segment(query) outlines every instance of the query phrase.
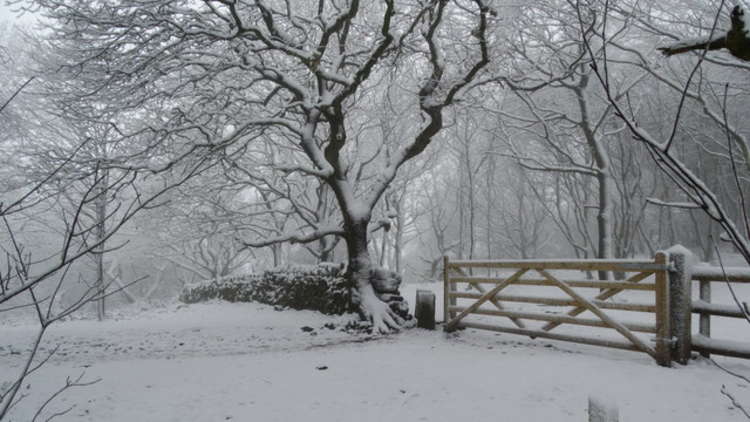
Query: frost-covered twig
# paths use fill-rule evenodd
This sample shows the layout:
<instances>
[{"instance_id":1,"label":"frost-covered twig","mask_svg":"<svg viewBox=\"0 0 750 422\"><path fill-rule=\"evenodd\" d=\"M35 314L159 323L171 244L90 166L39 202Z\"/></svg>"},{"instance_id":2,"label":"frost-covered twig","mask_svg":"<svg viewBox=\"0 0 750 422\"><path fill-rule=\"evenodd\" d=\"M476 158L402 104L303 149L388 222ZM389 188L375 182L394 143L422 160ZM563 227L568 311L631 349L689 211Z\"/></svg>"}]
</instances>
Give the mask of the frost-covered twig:
<instances>
[{"instance_id":1,"label":"frost-covered twig","mask_svg":"<svg viewBox=\"0 0 750 422\"><path fill-rule=\"evenodd\" d=\"M693 202L668 202L660 200L656 198L646 198L646 202L654 205L666 207L688 209L699 209L699 206Z\"/></svg>"},{"instance_id":2,"label":"frost-covered twig","mask_svg":"<svg viewBox=\"0 0 750 422\"><path fill-rule=\"evenodd\" d=\"M336 227L330 227L328 228L321 228L307 234L302 234L295 232L273 238L269 238L261 241L254 242L237 239L237 241L245 245L245 247L258 248L272 245L280 243L289 243L293 244L300 243L308 243L316 241L325 236L333 235L340 236L346 235L343 229Z\"/></svg>"},{"instance_id":3,"label":"frost-covered twig","mask_svg":"<svg viewBox=\"0 0 750 422\"><path fill-rule=\"evenodd\" d=\"M2 113L5 108L14 100L16 96L20 94L23 89L35 79L35 77L31 77L28 79L18 88L13 93L1 106L0 104L0 113Z\"/></svg>"}]
</instances>

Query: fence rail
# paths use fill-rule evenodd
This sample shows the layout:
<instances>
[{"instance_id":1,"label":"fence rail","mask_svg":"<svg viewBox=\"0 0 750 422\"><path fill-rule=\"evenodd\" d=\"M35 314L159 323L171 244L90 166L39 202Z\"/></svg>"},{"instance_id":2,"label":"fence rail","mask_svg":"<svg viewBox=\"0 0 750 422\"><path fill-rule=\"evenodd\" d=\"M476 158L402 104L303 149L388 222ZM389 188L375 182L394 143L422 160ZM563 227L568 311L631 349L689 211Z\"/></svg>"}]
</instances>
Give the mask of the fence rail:
<instances>
[{"instance_id":1,"label":"fence rail","mask_svg":"<svg viewBox=\"0 0 750 422\"><path fill-rule=\"evenodd\" d=\"M699 283L699 300L692 300L692 313L700 315L698 335L692 335L692 349L699 352L702 356L707 357L714 354L750 359L750 343L711 338L711 321L712 317L736 318L745 319L747 315L735 304L719 304L711 302L711 285L717 282L750 283L750 269L742 267L729 267L695 266L692 269L691 279Z\"/></svg>"},{"instance_id":2,"label":"fence rail","mask_svg":"<svg viewBox=\"0 0 750 422\"><path fill-rule=\"evenodd\" d=\"M520 260L450 261L447 256L444 260L444 300L445 330L451 331L457 328L474 328L500 332L630 350L640 351L649 354L662 366L671 363L669 345L670 334L668 265L666 253L658 253L653 260ZM567 279L553 275L549 270L606 271L633 273L628 279L620 281ZM563 324L611 329L619 333L624 339L616 340L597 338L591 336L556 333L549 332ZM502 290L511 285L516 286L535 286L554 287L566 294L564 298L554 297L501 294ZM624 323L619 321L603 310L613 310L654 313L654 324ZM537 313L505 309L504 302L515 302L573 308L564 313ZM653 303L622 303L605 301L628 289L647 293L652 292ZM516 326L511 327L465 320L466 316L473 315L507 318ZM511 276L473 276L464 270L476 268L510 270L516 271ZM592 300L580 294L577 289L599 289L599 293ZM457 292L456 283L465 283L477 292ZM529 320L547 322L541 328L531 329L526 325ZM653 334L652 343L637 336L634 332ZM472 300L468 306L458 306L457 299ZM576 317L587 311L597 318L580 318ZM481 308L485 304L493 304L495 309ZM640 283L653 275L655 281Z\"/></svg>"}]
</instances>

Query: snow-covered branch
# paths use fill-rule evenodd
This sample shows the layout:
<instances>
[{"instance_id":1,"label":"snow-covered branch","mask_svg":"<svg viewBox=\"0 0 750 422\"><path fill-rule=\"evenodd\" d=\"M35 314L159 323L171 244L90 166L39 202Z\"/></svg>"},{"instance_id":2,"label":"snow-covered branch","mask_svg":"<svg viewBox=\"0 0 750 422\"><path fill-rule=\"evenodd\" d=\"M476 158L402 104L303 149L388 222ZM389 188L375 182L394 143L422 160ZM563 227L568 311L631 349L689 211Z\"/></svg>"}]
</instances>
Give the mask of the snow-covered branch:
<instances>
[{"instance_id":1,"label":"snow-covered branch","mask_svg":"<svg viewBox=\"0 0 750 422\"><path fill-rule=\"evenodd\" d=\"M344 236L345 234L343 229L335 227L329 227L327 228L320 228L312 232L305 234L301 234L296 231L291 233L272 238L265 239L260 241L247 241L238 239L245 247L252 248L258 248L270 246L275 244L284 243L298 244L299 243L310 243L318 240L326 236L334 235L337 236Z\"/></svg>"}]
</instances>

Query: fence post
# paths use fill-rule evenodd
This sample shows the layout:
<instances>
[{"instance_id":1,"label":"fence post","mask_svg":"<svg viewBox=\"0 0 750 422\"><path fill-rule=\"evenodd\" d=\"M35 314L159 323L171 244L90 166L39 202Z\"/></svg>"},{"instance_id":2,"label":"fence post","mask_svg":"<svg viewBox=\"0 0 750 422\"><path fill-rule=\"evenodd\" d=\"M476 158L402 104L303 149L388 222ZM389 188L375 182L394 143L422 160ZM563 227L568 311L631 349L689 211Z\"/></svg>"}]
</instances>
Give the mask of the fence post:
<instances>
[{"instance_id":1,"label":"fence post","mask_svg":"<svg viewBox=\"0 0 750 422\"><path fill-rule=\"evenodd\" d=\"M699 333L709 339L711 335L711 330L710 326L711 316L709 313L701 313L699 317ZM699 296L700 300L707 303L711 303L711 280L700 280L699 289ZM702 350L700 353L702 357L709 358L711 353Z\"/></svg>"},{"instance_id":2,"label":"fence post","mask_svg":"<svg viewBox=\"0 0 750 422\"><path fill-rule=\"evenodd\" d=\"M449 295L450 291L449 284L449 272L448 270L449 258L447 255L443 257L443 274L444 288L443 297L444 295L443 313L444 329L447 329L447 324L450 320L449 308L450 304Z\"/></svg>"},{"instance_id":3,"label":"fence post","mask_svg":"<svg viewBox=\"0 0 750 422\"><path fill-rule=\"evenodd\" d=\"M670 287L670 304L671 336L676 342L672 350L672 359L684 365L689 362L691 351L691 315L692 271L691 267L692 255L690 251L677 244L668 250L671 268L669 273Z\"/></svg>"},{"instance_id":4,"label":"fence post","mask_svg":"<svg viewBox=\"0 0 750 422\"><path fill-rule=\"evenodd\" d=\"M670 303L668 271L664 269L660 269L655 272L656 295L655 299L656 309L656 360L659 365L668 367L671 366L671 353L670 346L671 342L670 315ZM655 264L660 264L666 267L667 263L667 254L663 252L657 252L654 259Z\"/></svg>"}]
</instances>

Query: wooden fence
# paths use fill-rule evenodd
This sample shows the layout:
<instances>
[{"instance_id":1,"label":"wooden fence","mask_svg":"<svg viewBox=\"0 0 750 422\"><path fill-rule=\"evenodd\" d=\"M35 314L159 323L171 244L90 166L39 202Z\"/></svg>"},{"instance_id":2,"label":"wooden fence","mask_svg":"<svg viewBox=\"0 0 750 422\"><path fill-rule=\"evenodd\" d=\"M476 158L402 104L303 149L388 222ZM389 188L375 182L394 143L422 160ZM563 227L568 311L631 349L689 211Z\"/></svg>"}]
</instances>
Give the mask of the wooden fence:
<instances>
[{"instance_id":1,"label":"wooden fence","mask_svg":"<svg viewBox=\"0 0 750 422\"><path fill-rule=\"evenodd\" d=\"M671 362L670 298L667 253L658 253L653 260L567 260L549 261L533 260L451 261L446 257L444 261L444 301L445 331L451 331L461 327L481 329L522 335L644 352L650 355L661 365L669 366ZM598 280L574 280L552 275L551 270L607 271L631 274L627 279L620 281ZM563 324L608 328L617 331L625 340L610 340L587 335L554 333L550 331ZM510 286L543 286L552 287L566 294L563 298L500 294L504 289ZM623 323L603 310L611 310L652 313L654 324ZM566 313L536 313L506 309L508 302L528 303L557 307L571 307ZM606 301L622 292L631 290L649 292L652 299L649 303L625 303ZM508 326L464 320L468 315L475 315L508 318L515 326ZM580 293L578 289L599 289L599 293L592 299ZM514 270L511 276L491 275L492 270ZM528 321L541 321L545 324L536 330L526 326ZM653 343L638 336L635 331L654 335ZM472 291L458 291L457 286L461 282L471 287ZM580 318L576 317L588 310L597 318ZM480 268L489 274L485 276L476 276L471 273ZM458 299L471 302L468 306L458 306ZM489 310L484 304L491 304L495 307ZM642 282L651 277L654 282ZM535 273L539 275L534 278L528 276Z\"/></svg>"},{"instance_id":2,"label":"wooden fence","mask_svg":"<svg viewBox=\"0 0 750 422\"><path fill-rule=\"evenodd\" d=\"M712 303L711 294L711 286L715 283L750 283L750 271L746 268L726 268L706 266L696 266L691 269L691 279L699 284L699 296L697 300L692 300L692 313L699 314L699 325L698 334L692 334L691 344L693 350L700 352L703 356L708 357L713 354L737 357L750 359L750 342L740 342L735 339L717 339L711 337L711 317L746 319L745 315L737 303Z\"/></svg>"},{"instance_id":3,"label":"wooden fence","mask_svg":"<svg viewBox=\"0 0 750 422\"><path fill-rule=\"evenodd\" d=\"M554 261L530 260L450 261L447 256L444 260L444 300L445 330L450 331L464 327L600 346L639 351L649 354L661 365L669 366L672 360L687 364L694 350L707 357L714 354L750 359L750 342L733 339L718 339L711 337L711 317L748 319L750 311L744 303L715 303L711 300L711 286L715 283L750 284L750 268L727 268L690 265L689 251L677 246L667 253L657 253L653 260L560 260ZM626 341L605 339L587 335L554 333L550 331L564 324L613 329L623 336ZM577 270L583 272L605 271L631 274L622 281L569 279L552 275L551 270ZM512 286L547 286L565 292L566 298L502 294L503 289ZM654 324L623 323L605 311L610 310L652 313ZM623 292L632 290L653 292L651 303L620 303L607 300ZM538 313L508 309L507 303L522 303L571 308L566 313ZM514 326L465 320L470 315L507 318ZM579 289L600 289L595 298L588 298L578 292ZM692 314L699 314L698 334L692 332ZM533 329L527 326L528 321L541 321L545 324L540 328ZM503 276L489 274L494 270L511 270L512 274ZM651 342L645 341L634 333L652 334ZM694 298L692 294L694 282L699 282L698 299ZM588 311L598 318L581 318L577 316ZM457 284L465 284L472 291L458 291ZM479 268L487 272L486 276L473 275ZM458 300L469 301L468 306L458 306Z\"/></svg>"}]
</instances>

